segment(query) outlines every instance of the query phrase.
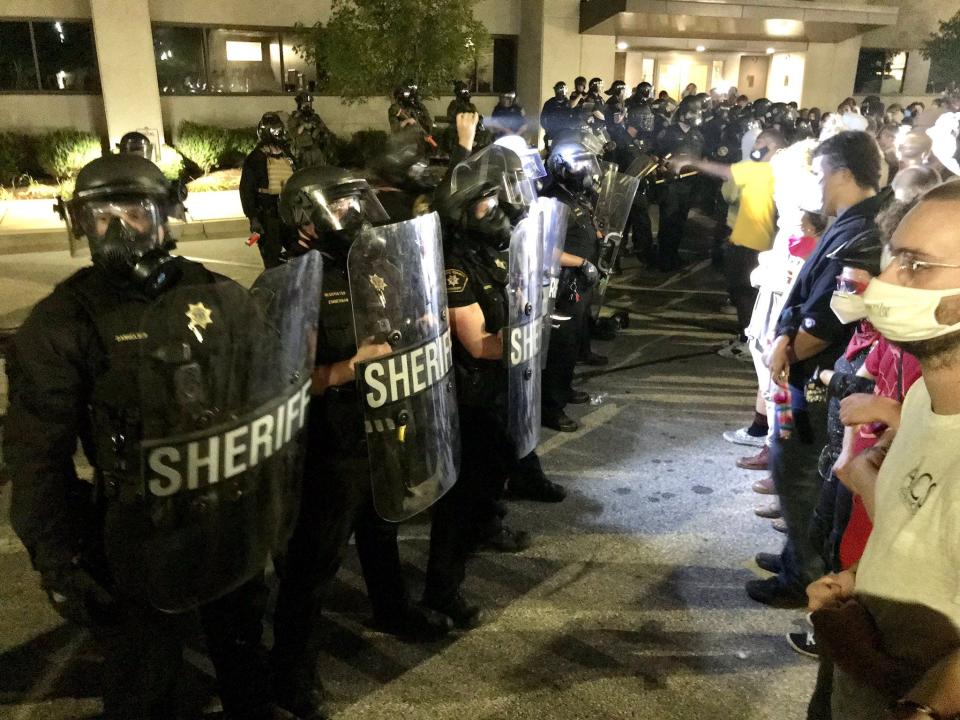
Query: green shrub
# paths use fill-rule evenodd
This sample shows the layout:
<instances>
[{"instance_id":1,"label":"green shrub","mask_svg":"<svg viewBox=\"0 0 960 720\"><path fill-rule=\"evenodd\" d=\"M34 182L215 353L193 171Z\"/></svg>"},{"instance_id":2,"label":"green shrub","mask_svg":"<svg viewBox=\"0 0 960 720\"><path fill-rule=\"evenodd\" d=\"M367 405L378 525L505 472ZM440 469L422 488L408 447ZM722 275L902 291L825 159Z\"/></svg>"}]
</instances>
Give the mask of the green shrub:
<instances>
[{"instance_id":1,"label":"green shrub","mask_svg":"<svg viewBox=\"0 0 960 720\"><path fill-rule=\"evenodd\" d=\"M37 144L37 160L41 169L51 177L60 180L74 177L79 170L89 162L101 156L102 150L99 138L93 133L67 128L63 128L49 132L38 137Z\"/></svg>"},{"instance_id":2,"label":"green shrub","mask_svg":"<svg viewBox=\"0 0 960 720\"><path fill-rule=\"evenodd\" d=\"M171 180L176 180L180 178L184 167L184 159L176 149L168 145L161 146L157 164L166 177Z\"/></svg>"},{"instance_id":3,"label":"green shrub","mask_svg":"<svg viewBox=\"0 0 960 720\"><path fill-rule=\"evenodd\" d=\"M192 122L185 120L178 125L176 148L182 156L196 165L204 175L217 165L227 148L227 139L224 129L216 127Z\"/></svg>"},{"instance_id":4,"label":"green shrub","mask_svg":"<svg viewBox=\"0 0 960 720\"><path fill-rule=\"evenodd\" d=\"M7 185L13 185L22 175L31 175L36 172L35 161L36 143L34 138L25 134L12 132L0 132L0 184Z\"/></svg>"},{"instance_id":5,"label":"green shrub","mask_svg":"<svg viewBox=\"0 0 960 720\"><path fill-rule=\"evenodd\" d=\"M226 148L219 161L219 168L231 168L240 167L246 157L255 147L258 141L255 128L249 127L247 128L224 129L226 140Z\"/></svg>"}]
</instances>

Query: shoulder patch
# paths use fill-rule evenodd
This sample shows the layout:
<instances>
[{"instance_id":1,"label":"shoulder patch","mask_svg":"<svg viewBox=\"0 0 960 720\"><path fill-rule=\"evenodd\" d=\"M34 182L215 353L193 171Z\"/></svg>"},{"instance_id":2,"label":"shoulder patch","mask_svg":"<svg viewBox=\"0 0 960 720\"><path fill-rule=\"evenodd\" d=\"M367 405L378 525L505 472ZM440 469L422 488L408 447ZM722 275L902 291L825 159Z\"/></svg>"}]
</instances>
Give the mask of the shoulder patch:
<instances>
[{"instance_id":1,"label":"shoulder patch","mask_svg":"<svg viewBox=\"0 0 960 720\"><path fill-rule=\"evenodd\" d=\"M445 273L447 293L461 293L466 289L469 279L467 275L463 271L456 269L447 269Z\"/></svg>"}]
</instances>

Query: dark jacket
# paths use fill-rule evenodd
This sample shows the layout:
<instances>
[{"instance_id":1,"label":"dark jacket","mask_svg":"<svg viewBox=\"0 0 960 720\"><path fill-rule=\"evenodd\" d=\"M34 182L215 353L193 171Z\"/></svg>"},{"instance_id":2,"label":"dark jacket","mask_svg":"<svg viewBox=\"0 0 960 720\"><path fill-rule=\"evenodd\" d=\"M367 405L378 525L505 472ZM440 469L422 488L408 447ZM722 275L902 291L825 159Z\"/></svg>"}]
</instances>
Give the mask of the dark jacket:
<instances>
[{"instance_id":1,"label":"dark jacket","mask_svg":"<svg viewBox=\"0 0 960 720\"><path fill-rule=\"evenodd\" d=\"M274 212L278 196L267 195L259 192L263 188L267 188L269 183L267 167L267 157L259 144L245 159L242 168L239 189L242 208L245 216L249 218L259 217L266 210ZM284 154L293 162L292 156L285 149Z\"/></svg>"},{"instance_id":2,"label":"dark jacket","mask_svg":"<svg viewBox=\"0 0 960 720\"><path fill-rule=\"evenodd\" d=\"M845 211L827 231L812 254L805 263L786 301L778 321L776 335L795 336L800 329L830 344L821 353L814 357L794 364L791 368L791 384L801 388L817 367L830 369L845 347L855 326L842 324L829 306L836 286L836 278L842 271L842 263L827 256L839 247L863 232L875 229L875 217L888 197L888 193L882 193L863 201Z\"/></svg>"}]
</instances>

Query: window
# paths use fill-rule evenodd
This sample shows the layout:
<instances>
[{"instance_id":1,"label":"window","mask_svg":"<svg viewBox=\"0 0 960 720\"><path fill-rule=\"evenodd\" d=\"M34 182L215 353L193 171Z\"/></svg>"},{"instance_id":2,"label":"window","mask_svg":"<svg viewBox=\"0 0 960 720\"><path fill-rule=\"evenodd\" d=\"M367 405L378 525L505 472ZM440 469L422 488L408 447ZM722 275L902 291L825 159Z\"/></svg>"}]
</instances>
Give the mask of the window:
<instances>
[{"instance_id":1,"label":"window","mask_svg":"<svg viewBox=\"0 0 960 720\"><path fill-rule=\"evenodd\" d=\"M478 54L474 65L465 72L471 91L475 93L499 93L511 90L516 90L517 76L517 59L518 43L517 36L493 36L491 45L484 51Z\"/></svg>"},{"instance_id":2,"label":"window","mask_svg":"<svg viewBox=\"0 0 960 720\"><path fill-rule=\"evenodd\" d=\"M927 85L927 93L932 94L938 94L946 91L951 84L957 79L952 75L949 62L944 59L931 58L930 68Z\"/></svg>"},{"instance_id":3,"label":"window","mask_svg":"<svg viewBox=\"0 0 960 720\"><path fill-rule=\"evenodd\" d=\"M239 28L213 28L155 25L153 29L154 45L161 94L274 94L315 87L317 71L292 50L298 40L292 31Z\"/></svg>"},{"instance_id":4,"label":"window","mask_svg":"<svg viewBox=\"0 0 960 720\"><path fill-rule=\"evenodd\" d=\"M91 22L59 20L23 22L0 22L0 90L7 91L100 93L100 82Z\"/></svg>"},{"instance_id":5,"label":"window","mask_svg":"<svg viewBox=\"0 0 960 720\"><path fill-rule=\"evenodd\" d=\"M895 50L865 48L860 51L854 89L855 94L895 95L902 92L906 67L908 58L908 53Z\"/></svg>"}]
</instances>

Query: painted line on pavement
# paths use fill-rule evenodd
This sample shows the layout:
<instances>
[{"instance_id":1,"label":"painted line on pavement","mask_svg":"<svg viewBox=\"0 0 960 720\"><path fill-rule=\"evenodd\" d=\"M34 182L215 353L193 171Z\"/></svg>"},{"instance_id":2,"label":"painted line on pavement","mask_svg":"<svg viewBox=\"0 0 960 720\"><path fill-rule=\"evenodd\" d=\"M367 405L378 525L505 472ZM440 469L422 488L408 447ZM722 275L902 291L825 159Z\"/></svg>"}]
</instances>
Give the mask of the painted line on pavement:
<instances>
[{"instance_id":1,"label":"painted line on pavement","mask_svg":"<svg viewBox=\"0 0 960 720\"><path fill-rule=\"evenodd\" d=\"M191 256L182 256L189 260L196 262L203 263L218 264L232 266L249 268L258 270L262 270L262 265L243 263L234 261L220 260L216 259Z\"/></svg>"},{"instance_id":2,"label":"painted line on pavement","mask_svg":"<svg viewBox=\"0 0 960 720\"><path fill-rule=\"evenodd\" d=\"M602 406L579 419L582 429L573 433L558 433L544 442L540 443L536 449L537 453L541 458L560 447L581 437L617 416L625 408L612 403Z\"/></svg>"}]
</instances>

